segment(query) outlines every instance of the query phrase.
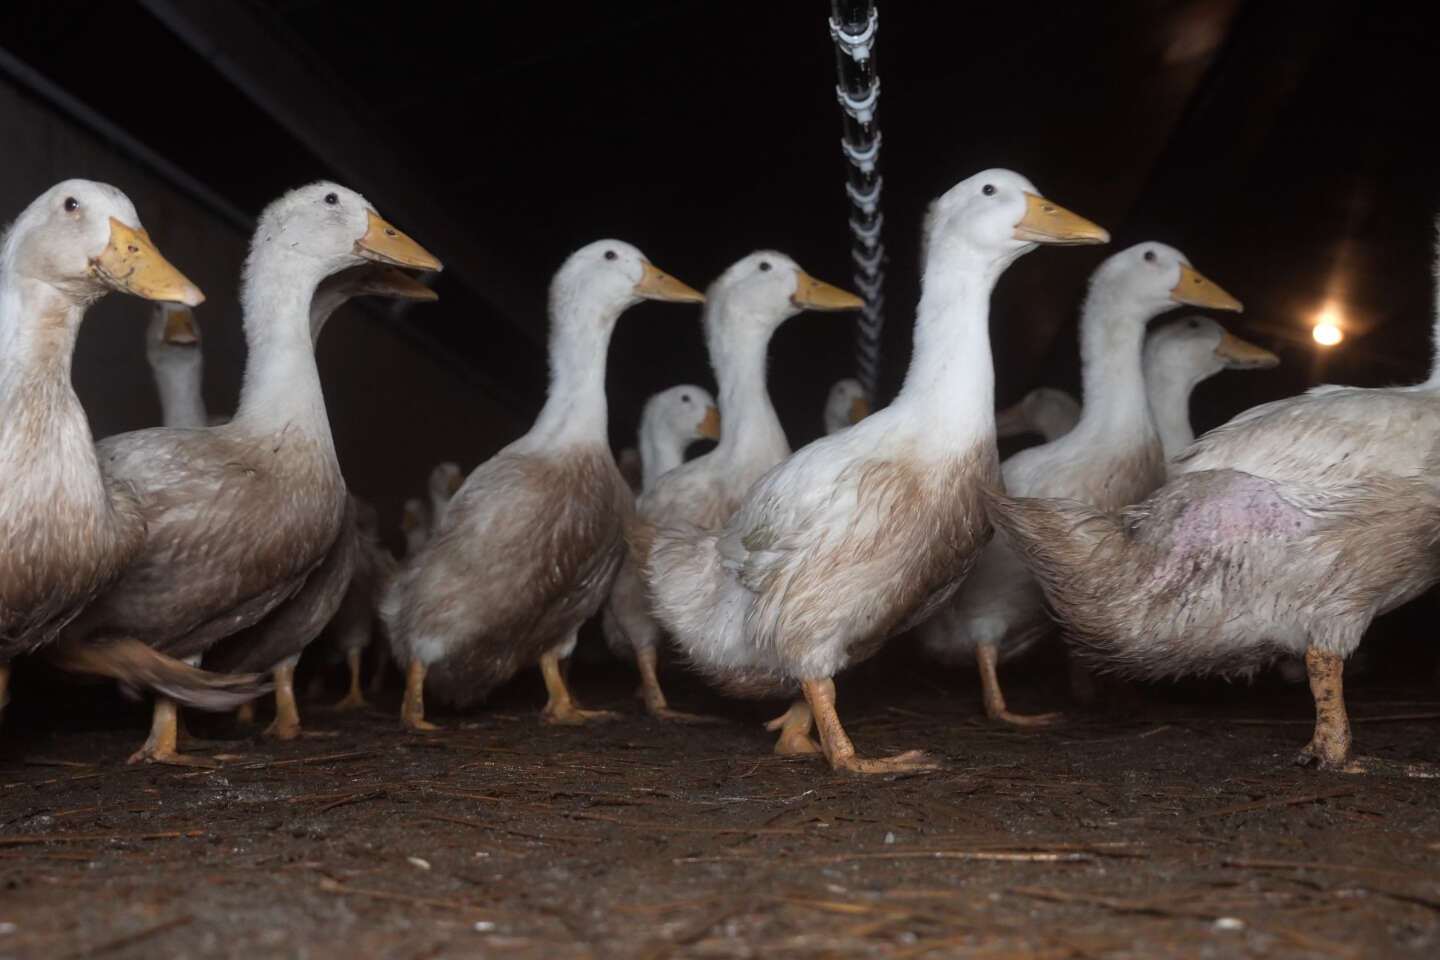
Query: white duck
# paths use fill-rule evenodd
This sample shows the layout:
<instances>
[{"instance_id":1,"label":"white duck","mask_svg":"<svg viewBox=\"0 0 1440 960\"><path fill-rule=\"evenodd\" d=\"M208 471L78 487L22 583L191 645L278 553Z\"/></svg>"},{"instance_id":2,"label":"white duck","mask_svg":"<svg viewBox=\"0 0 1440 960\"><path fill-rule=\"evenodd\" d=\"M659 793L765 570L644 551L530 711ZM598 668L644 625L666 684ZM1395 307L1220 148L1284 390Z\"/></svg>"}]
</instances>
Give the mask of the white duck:
<instances>
[{"instance_id":1,"label":"white duck","mask_svg":"<svg viewBox=\"0 0 1440 960\"><path fill-rule=\"evenodd\" d=\"M1161 443L1150 414L1141 356L1148 321L1161 313L1185 304L1231 310L1242 309L1239 302L1193 269L1178 249L1147 241L1121 251L1104 260L1093 275L1081 315L1080 330L1084 405L1076 427L1057 440L1018 452L1001 464L1005 490L1015 496L1065 497L1111 509L1138 501L1165 481L1165 469ZM1059 715L1024 716L1008 711L995 669L1000 660L1023 652L1053 629L1040 590L1006 539L998 535L984 549L969 577L947 606L920 630L923 645L934 657L953 662L974 657L979 667L985 711L990 718L1017 724L1047 723Z\"/></svg>"},{"instance_id":2,"label":"white duck","mask_svg":"<svg viewBox=\"0 0 1440 960\"><path fill-rule=\"evenodd\" d=\"M698 439L720 440L721 436L719 412L710 393L699 386L682 384L657 393L648 399L642 411L637 437L641 477L639 494L653 490L660 477L684 463L685 448ZM639 577L617 577L603 611L602 630L612 652L625 659L632 659L636 654L618 620L626 610L629 616L648 616L648 598ZM648 687L642 685L641 695L648 693Z\"/></svg>"},{"instance_id":3,"label":"white duck","mask_svg":"<svg viewBox=\"0 0 1440 960\"><path fill-rule=\"evenodd\" d=\"M373 544L359 532L359 514L365 506L350 496L340 531L322 563L306 578L302 587L256 624L225 637L204 654L206 667L231 673L270 672L274 677L276 710L274 720L265 732L280 739L293 739L301 735L301 725L293 685L295 668L302 654L341 610L344 600L353 588L373 609L376 576L372 567L382 559L365 553ZM339 307L358 295L380 295L403 301L434 301L439 298L433 290L405 272L381 263L365 263L329 276L319 285L310 305L310 333L312 345L317 342L328 320ZM351 670L351 689L357 692L361 657L351 649L362 629L368 642L369 616L363 627L338 624L336 633ZM361 601L357 598L350 606L353 611ZM363 583L354 583L357 570Z\"/></svg>"},{"instance_id":4,"label":"white duck","mask_svg":"<svg viewBox=\"0 0 1440 960\"><path fill-rule=\"evenodd\" d=\"M73 651L122 637L136 638L175 657L196 657L220 640L255 623L296 592L325 559L342 528L348 498L336 459L312 348L310 306L317 287L326 276L370 260L437 270L436 259L378 216L363 196L323 181L294 190L270 205L260 216L242 282L242 301L249 354L238 409L230 423L200 430L150 429L109 437L96 447L106 476L136 489L147 526L145 544L116 584L102 594L65 630L64 643ZM173 702L159 697L150 736L132 760L194 761L175 752L176 715Z\"/></svg>"},{"instance_id":5,"label":"white duck","mask_svg":"<svg viewBox=\"0 0 1440 960\"><path fill-rule=\"evenodd\" d=\"M863 305L858 297L809 276L785 254L761 250L739 259L709 286L702 322L718 387L723 433L716 448L664 474L638 501L636 526L630 537L633 551L617 575L617 598L643 598L647 592L640 572L649 560L650 531L657 525L690 524L703 529L716 529L734 513L751 484L791 451L766 389L766 361L770 338L783 322L805 310L851 310ZM670 709L656 675L657 646L662 630L644 603L612 605L618 645L632 648L641 677L644 702L652 716L692 722L700 718ZM657 578L669 575L662 565L652 571Z\"/></svg>"},{"instance_id":6,"label":"white duck","mask_svg":"<svg viewBox=\"0 0 1440 960\"><path fill-rule=\"evenodd\" d=\"M190 309L181 303L156 303L146 331L146 355L158 393L162 412L162 426L174 428L200 428L208 425L207 413L202 393L203 363L199 332Z\"/></svg>"},{"instance_id":7,"label":"white duck","mask_svg":"<svg viewBox=\"0 0 1440 960\"><path fill-rule=\"evenodd\" d=\"M1167 462L1195 440L1189 414L1190 397L1196 385L1226 369L1269 369L1280 363L1275 354L1230 333L1214 320L1201 314L1178 319L1152 330L1144 345L1143 362L1148 400Z\"/></svg>"},{"instance_id":8,"label":"white duck","mask_svg":"<svg viewBox=\"0 0 1440 960\"><path fill-rule=\"evenodd\" d=\"M1000 482L993 423L993 378L987 324L990 292L1005 267L1040 243L1095 243L1109 239L1103 229L1041 198L1027 179L1007 170L987 170L957 184L932 204L926 223L925 265L910 368L900 393L890 405L840 433L813 442L770 470L750 489L738 511L718 530L666 526L656 531L651 564L656 613L694 665L733 693L768 696L802 690L814 714L824 753L834 768L870 773L930 767L917 751L879 760L858 757L836 714L832 676L875 653L889 637L930 615L963 580L989 533L980 488Z\"/></svg>"},{"instance_id":9,"label":"white duck","mask_svg":"<svg viewBox=\"0 0 1440 960\"><path fill-rule=\"evenodd\" d=\"M144 520L133 490L101 475L88 422L70 381L73 349L86 308L113 289L149 299L199 304L204 295L163 257L149 239L130 200L115 187L86 180L66 180L50 188L23 210L0 239L0 475L0 537L7 546L0 567L0 707L5 701L12 658L47 646L81 607L116 578L144 540ZM129 644L63 665L116 677L129 685L170 685L188 669Z\"/></svg>"},{"instance_id":10,"label":"white duck","mask_svg":"<svg viewBox=\"0 0 1440 960\"><path fill-rule=\"evenodd\" d=\"M464 474L456 463L444 460L433 467L427 479L427 494L430 507L430 522L433 528L438 528L443 522L448 503L464 481Z\"/></svg>"},{"instance_id":11,"label":"white duck","mask_svg":"<svg viewBox=\"0 0 1440 960\"><path fill-rule=\"evenodd\" d=\"M1171 461L1172 479L1142 503L1120 511L1107 511L1067 501L995 497L990 509L1041 583L1069 638L1103 665L1146 677L1251 672L1281 654L1304 655L1316 708L1315 734L1296 759L1325 768L1354 772L1378 765L1350 758L1351 737L1342 692L1343 661L1357 648L1372 618L1413 598L1440 580L1440 459L1430 438L1440 434L1440 318L1436 315L1435 357L1428 380L1414 386L1371 389L1331 386L1250 409L1205 435Z\"/></svg>"},{"instance_id":12,"label":"white duck","mask_svg":"<svg viewBox=\"0 0 1440 960\"><path fill-rule=\"evenodd\" d=\"M1047 443L1055 440L1069 432L1080 419L1081 408L1079 401L1065 391L1049 387L1041 387L1031 390L1018 402L996 413L996 437L1008 437L1036 433Z\"/></svg>"},{"instance_id":13,"label":"white duck","mask_svg":"<svg viewBox=\"0 0 1440 960\"><path fill-rule=\"evenodd\" d=\"M870 409L864 390L859 381L853 378L845 378L835 382L828 393L823 415L824 427L827 435L836 433L858 422L870 414Z\"/></svg>"},{"instance_id":14,"label":"white duck","mask_svg":"<svg viewBox=\"0 0 1440 960\"><path fill-rule=\"evenodd\" d=\"M426 543L397 576L382 607L398 662L409 663L401 724L412 728L433 729L423 716L427 674L434 694L460 705L474 703L521 668L538 660L549 696L542 718L553 723L578 723L614 715L580 709L571 696L558 664L574 649L579 627L604 603L624 551L624 531L633 513L633 495L619 473L608 445L604 383L607 348L618 316L643 298L698 303L702 295L658 270L634 246L612 239L589 244L569 256L550 286L550 387L546 403L531 430L470 473Z\"/></svg>"}]
</instances>

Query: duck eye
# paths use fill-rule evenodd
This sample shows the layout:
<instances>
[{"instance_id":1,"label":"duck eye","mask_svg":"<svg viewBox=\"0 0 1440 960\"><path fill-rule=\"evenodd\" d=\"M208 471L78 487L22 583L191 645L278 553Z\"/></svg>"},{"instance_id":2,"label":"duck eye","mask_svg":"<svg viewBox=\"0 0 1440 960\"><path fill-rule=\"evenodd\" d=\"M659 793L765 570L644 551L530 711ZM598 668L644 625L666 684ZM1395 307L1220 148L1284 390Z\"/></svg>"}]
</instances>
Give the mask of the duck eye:
<instances>
[{"instance_id":1,"label":"duck eye","mask_svg":"<svg viewBox=\"0 0 1440 960\"><path fill-rule=\"evenodd\" d=\"M73 212L77 210L80 202L74 197L72 196L65 199L63 205L66 212Z\"/></svg>"},{"instance_id":2,"label":"duck eye","mask_svg":"<svg viewBox=\"0 0 1440 960\"><path fill-rule=\"evenodd\" d=\"M995 195L996 189L993 184L985 184L982 188L982 193L987 196Z\"/></svg>"},{"instance_id":3,"label":"duck eye","mask_svg":"<svg viewBox=\"0 0 1440 960\"><path fill-rule=\"evenodd\" d=\"M604 255L605 260L613 261L617 259L617 253L613 250L607 250Z\"/></svg>"},{"instance_id":4,"label":"duck eye","mask_svg":"<svg viewBox=\"0 0 1440 960\"><path fill-rule=\"evenodd\" d=\"M687 404L691 402L690 394L681 394L681 401Z\"/></svg>"},{"instance_id":5,"label":"duck eye","mask_svg":"<svg viewBox=\"0 0 1440 960\"><path fill-rule=\"evenodd\" d=\"M327 194L324 198L325 203L332 206L338 204L338 195L333 192Z\"/></svg>"},{"instance_id":6,"label":"duck eye","mask_svg":"<svg viewBox=\"0 0 1440 960\"><path fill-rule=\"evenodd\" d=\"M1144 254L1144 259L1148 262L1152 262L1152 263L1156 261L1156 253L1152 250L1147 250Z\"/></svg>"},{"instance_id":7,"label":"duck eye","mask_svg":"<svg viewBox=\"0 0 1440 960\"><path fill-rule=\"evenodd\" d=\"M764 272L768 271L772 269L772 264L768 261L761 261L758 266L760 271Z\"/></svg>"}]
</instances>

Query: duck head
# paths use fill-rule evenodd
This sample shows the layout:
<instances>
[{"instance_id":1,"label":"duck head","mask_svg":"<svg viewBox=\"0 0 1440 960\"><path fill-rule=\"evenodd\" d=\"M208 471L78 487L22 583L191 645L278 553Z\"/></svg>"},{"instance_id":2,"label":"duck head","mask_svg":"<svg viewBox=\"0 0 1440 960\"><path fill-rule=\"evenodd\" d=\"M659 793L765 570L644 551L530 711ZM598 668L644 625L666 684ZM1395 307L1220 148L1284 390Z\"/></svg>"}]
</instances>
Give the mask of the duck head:
<instances>
[{"instance_id":1,"label":"duck head","mask_svg":"<svg viewBox=\"0 0 1440 960\"><path fill-rule=\"evenodd\" d=\"M1130 316L1139 315L1147 319L1165 311L1183 305L1238 311L1244 309L1239 301L1193 268L1183 253L1162 243L1144 242L1117 252L1101 264L1091 278L1091 295L1107 298L1111 303L1123 303L1134 308L1116 314Z\"/></svg>"},{"instance_id":2,"label":"duck head","mask_svg":"<svg viewBox=\"0 0 1440 960\"><path fill-rule=\"evenodd\" d=\"M1014 171L997 168L983 171L954 185L931 204L922 233L922 257L927 270L961 260L977 258L991 262L997 271L1039 244L1074 245L1108 243L1109 233L1096 224L1044 198L1030 181Z\"/></svg>"},{"instance_id":3,"label":"duck head","mask_svg":"<svg viewBox=\"0 0 1440 960\"><path fill-rule=\"evenodd\" d=\"M761 250L745 256L726 269L707 291L707 296L713 303L706 317L707 326L717 329L743 329L769 336L781 323L805 310L842 311L860 309L864 303L858 296L808 275L787 255L771 250Z\"/></svg>"},{"instance_id":4,"label":"duck head","mask_svg":"<svg viewBox=\"0 0 1440 960\"><path fill-rule=\"evenodd\" d=\"M112 289L153 300L178 302L194 307L205 300L200 290L163 257L146 233L130 200L117 188L93 181L73 179L54 185L24 210L7 235L3 256L6 267L16 275L41 281L60 291L71 302L86 306Z\"/></svg>"},{"instance_id":5,"label":"duck head","mask_svg":"<svg viewBox=\"0 0 1440 960\"><path fill-rule=\"evenodd\" d=\"M719 440L721 435L720 413L711 394L702 387L686 384L669 388L654 395L647 401L641 416L641 432L682 445L697 439Z\"/></svg>"},{"instance_id":6,"label":"duck head","mask_svg":"<svg viewBox=\"0 0 1440 960\"><path fill-rule=\"evenodd\" d=\"M1146 371L1160 371L1179 382L1197 383L1224 369L1266 369L1278 365L1280 359L1275 354L1230 333L1216 321L1206 316L1196 315L1183 318L1156 328L1147 339L1145 346Z\"/></svg>"},{"instance_id":7,"label":"duck head","mask_svg":"<svg viewBox=\"0 0 1440 960\"><path fill-rule=\"evenodd\" d=\"M464 476L459 466L453 462L446 461L438 464L431 471L428 480L428 490L433 502L444 502L450 499L463 483Z\"/></svg>"},{"instance_id":8,"label":"duck head","mask_svg":"<svg viewBox=\"0 0 1440 960\"><path fill-rule=\"evenodd\" d=\"M845 378L836 382L829 391L824 413L825 426L827 434L832 434L869 416L870 410L863 388L857 379Z\"/></svg>"}]
</instances>

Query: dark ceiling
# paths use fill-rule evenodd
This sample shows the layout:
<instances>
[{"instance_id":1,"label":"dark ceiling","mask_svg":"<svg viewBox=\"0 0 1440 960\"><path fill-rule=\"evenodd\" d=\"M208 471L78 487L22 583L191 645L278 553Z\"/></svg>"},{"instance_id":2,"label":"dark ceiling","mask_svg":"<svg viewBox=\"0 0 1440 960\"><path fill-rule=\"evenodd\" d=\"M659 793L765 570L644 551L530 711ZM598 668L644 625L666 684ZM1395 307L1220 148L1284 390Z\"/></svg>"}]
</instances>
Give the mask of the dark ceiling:
<instances>
[{"instance_id":1,"label":"dark ceiling","mask_svg":"<svg viewBox=\"0 0 1440 960\"><path fill-rule=\"evenodd\" d=\"M785 250L817 276L847 285L851 274L827 2L515 3L402 8L363 0L11 1L0 12L0 44L234 205L252 214L286 188L323 175L345 180L447 261L438 308L404 319L442 362L455 363L525 420L537 409L544 388L543 301L549 274L571 248L605 235L631 240L668 271L700 287L737 257L760 246ZM905 365L916 293L918 223L929 198L984 166L1007 165L1027 175L1050 197L1108 226L1118 247L1149 238L1174 244L1248 307L1227 326L1281 352L1285 365L1270 374L1220 377L1201 388L1196 420L1206 426L1255 402L1298 391L1319 378L1370 385L1418 377L1429 363L1431 222L1439 200L1432 96L1439 51L1434 14L1411 4L1211 0L1086 3L933 4L882 0L879 44L889 312L883 392L894 390ZM1086 275L1106 252L1101 250L1042 251L1020 262L1001 285L992 321L999 401L1044 383L1076 387L1074 319ZM694 314L645 304L616 332L610 367L612 424L622 437L647 394L679 381L710 379ZM830 381L850 372L851 325L829 316L803 316L779 332L772 353L771 391L797 444L819 431L819 406ZM1349 338L1324 358L1308 339L1309 319L1328 297L1343 309ZM183 109L153 109L137 90L174 91Z\"/></svg>"}]
</instances>

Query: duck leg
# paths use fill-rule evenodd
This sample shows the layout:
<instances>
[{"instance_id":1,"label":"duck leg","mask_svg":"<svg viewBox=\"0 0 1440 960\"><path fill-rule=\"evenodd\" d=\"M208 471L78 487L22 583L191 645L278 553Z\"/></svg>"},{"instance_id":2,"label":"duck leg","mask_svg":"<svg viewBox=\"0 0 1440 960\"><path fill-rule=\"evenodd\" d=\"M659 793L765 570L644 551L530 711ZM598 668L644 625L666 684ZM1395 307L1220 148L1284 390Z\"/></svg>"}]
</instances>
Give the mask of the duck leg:
<instances>
[{"instance_id":1,"label":"duck leg","mask_svg":"<svg viewBox=\"0 0 1440 960\"><path fill-rule=\"evenodd\" d=\"M1007 708L1004 696L999 684L997 672L998 653L995 645L981 644L976 651L985 711L988 717L1019 726L1042 726L1055 723L1062 718L1062 714L1053 712L1039 715L1023 715L1010 712Z\"/></svg>"},{"instance_id":2,"label":"duck leg","mask_svg":"<svg viewBox=\"0 0 1440 960\"><path fill-rule=\"evenodd\" d=\"M337 710L365 709L368 705L361 690L361 672L364 649L352 649L347 652L347 663L350 681L347 694L332 707Z\"/></svg>"},{"instance_id":3,"label":"duck leg","mask_svg":"<svg viewBox=\"0 0 1440 960\"><path fill-rule=\"evenodd\" d=\"M286 661L273 669L275 704L276 713L273 720L264 731L265 735L281 740L293 740L301 735L301 725L293 689L294 671L294 662Z\"/></svg>"},{"instance_id":4,"label":"duck leg","mask_svg":"<svg viewBox=\"0 0 1440 960\"><path fill-rule=\"evenodd\" d=\"M807 755L821 752L821 748L810 735L813 725L813 713L808 702L802 698L794 701L784 714L766 723L765 728L770 731L778 730L780 734L774 748L774 754L782 756Z\"/></svg>"},{"instance_id":5,"label":"duck leg","mask_svg":"<svg viewBox=\"0 0 1440 960\"><path fill-rule=\"evenodd\" d=\"M561 673L559 651L573 649L575 638L573 634L565 643L541 656L539 664L548 694L548 701L541 714L541 722L563 725L580 725L587 722L618 719L620 714L610 711L581 709L575 702Z\"/></svg>"},{"instance_id":6,"label":"duck leg","mask_svg":"<svg viewBox=\"0 0 1440 960\"><path fill-rule=\"evenodd\" d=\"M1310 742L1297 754L1296 763L1323 769L1342 769L1347 765L1351 743L1351 732L1343 697L1343 660L1339 655L1326 652L1312 646L1306 650L1305 662L1316 713L1314 732Z\"/></svg>"},{"instance_id":7,"label":"duck leg","mask_svg":"<svg viewBox=\"0 0 1440 960\"><path fill-rule=\"evenodd\" d=\"M641 677L641 686L638 694L644 701L647 711L654 717L658 719L691 724L706 724L718 722L716 718L674 710L670 708L658 680L658 655L656 649L652 647L636 647L635 652L636 661Z\"/></svg>"},{"instance_id":8,"label":"duck leg","mask_svg":"<svg viewBox=\"0 0 1440 960\"><path fill-rule=\"evenodd\" d=\"M835 706L835 692L833 682L829 677L816 681L804 681L801 685L812 712L819 733L822 750L834 769L866 774L877 773L917 772L937 769L938 765L922 751L914 750L883 758L865 758L857 756L853 745L841 724Z\"/></svg>"},{"instance_id":9,"label":"duck leg","mask_svg":"<svg viewBox=\"0 0 1440 960\"><path fill-rule=\"evenodd\" d=\"M164 696L157 696L154 701L151 730L143 746L128 758L127 763L152 762L190 766L213 767L218 765L207 758L178 753L176 749L178 733L178 711L176 702Z\"/></svg>"},{"instance_id":10,"label":"duck leg","mask_svg":"<svg viewBox=\"0 0 1440 960\"><path fill-rule=\"evenodd\" d=\"M441 729L436 725L424 720L424 683L428 666L416 659L412 659L409 665L404 696L401 708L401 725L406 728L425 731Z\"/></svg>"}]
</instances>

